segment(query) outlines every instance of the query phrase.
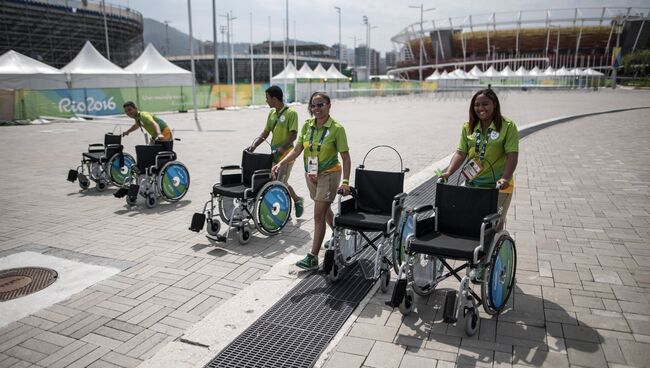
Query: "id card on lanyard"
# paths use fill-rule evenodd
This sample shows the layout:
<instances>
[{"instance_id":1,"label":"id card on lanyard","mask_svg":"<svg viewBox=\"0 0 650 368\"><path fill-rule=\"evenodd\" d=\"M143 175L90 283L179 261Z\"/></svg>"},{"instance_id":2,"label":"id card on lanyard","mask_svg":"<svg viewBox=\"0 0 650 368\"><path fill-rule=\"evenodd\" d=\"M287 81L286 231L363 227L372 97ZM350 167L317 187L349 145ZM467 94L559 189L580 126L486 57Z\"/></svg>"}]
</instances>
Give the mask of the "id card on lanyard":
<instances>
[{"instance_id":1,"label":"id card on lanyard","mask_svg":"<svg viewBox=\"0 0 650 368\"><path fill-rule=\"evenodd\" d=\"M309 142L309 151L310 151L308 159L308 176L313 179L317 178L318 170L318 153L320 152L322 144L326 135L327 135L328 129L329 128L325 127L319 141L316 152L316 156L312 156L313 150L313 140L315 131L315 127L312 127Z\"/></svg>"},{"instance_id":2,"label":"id card on lanyard","mask_svg":"<svg viewBox=\"0 0 650 368\"><path fill-rule=\"evenodd\" d=\"M493 129L489 127L485 138L485 142L481 148L482 138L481 130L476 133L475 155L479 156L468 161L461 171L462 175L465 177L466 181L470 181L477 177L481 173L483 169L482 163L485 159L486 149Z\"/></svg>"}]
</instances>

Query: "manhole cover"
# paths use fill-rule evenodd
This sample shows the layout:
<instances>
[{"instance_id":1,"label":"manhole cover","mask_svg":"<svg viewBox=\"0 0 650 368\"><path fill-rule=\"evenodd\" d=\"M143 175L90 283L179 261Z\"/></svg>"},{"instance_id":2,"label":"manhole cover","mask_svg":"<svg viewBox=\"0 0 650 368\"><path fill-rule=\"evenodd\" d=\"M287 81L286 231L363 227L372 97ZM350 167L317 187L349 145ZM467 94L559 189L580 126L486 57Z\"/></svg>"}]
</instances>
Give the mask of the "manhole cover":
<instances>
[{"instance_id":1,"label":"manhole cover","mask_svg":"<svg viewBox=\"0 0 650 368\"><path fill-rule=\"evenodd\" d=\"M0 302L3 302L25 296L43 289L55 282L58 276L57 272L51 269L34 267L26 267L24 268L16 268L5 270L0 270Z\"/></svg>"}]
</instances>

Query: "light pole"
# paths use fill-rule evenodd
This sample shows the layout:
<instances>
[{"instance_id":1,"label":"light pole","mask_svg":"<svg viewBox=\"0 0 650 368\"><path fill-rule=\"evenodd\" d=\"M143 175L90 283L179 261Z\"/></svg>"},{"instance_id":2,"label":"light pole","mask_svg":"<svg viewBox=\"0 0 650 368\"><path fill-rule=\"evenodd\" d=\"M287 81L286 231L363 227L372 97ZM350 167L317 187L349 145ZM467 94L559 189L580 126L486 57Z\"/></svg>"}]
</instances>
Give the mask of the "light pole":
<instances>
[{"instance_id":1,"label":"light pole","mask_svg":"<svg viewBox=\"0 0 650 368\"><path fill-rule=\"evenodd\" d=\"M253 52L254 54L253 45L253 14L251 11L250 16L250 61L251 83L251 105L255 105L254 90L254 63Z\"/></svg>"},{"instance_id":2,"label":"light pole","mask_svg":"<svg viewBox=\"0 0 650 368\"><path fill-rule=\"evenodd\" d=\"M219 73L218 54L217 25L216 4L216 0L213 0L212 3L213 28L213 50L214 66L215 80L215 84L219 85Z\"/></svg>"},{"instance_id":3,"label":"light pole","mask_svg":"<svg viewBox=\"0 0 650 368\"><path fill-rule=\"evenodd\" d=\"M107 58L110 62L110 51L108 33L107 23L106 14L106 7L105 0L102 0L103 18L105 35L105 39L106 49Z\"/></svg>"},{"instance_id":4,"label":"light pole","mask_svg":"<svg viewBox=\"0 0 650 368\"><path fill-rule=\"evenodd\" d=\"M424 46L423 37L424 39L423 22L423 13L426 11L431 11L436 9L434 8L424 9L422 4L419 6L409 6L409 8L413 8L420 9L420 31L419 64L419 81L422 82L423 80L423 64Z\"/></svg>"},{"instance_id":5,"label":"light pole","mask_svg":"<svg viewBox=\"0 0 650 368\"><path fill-rule=\"evenodd\" d=\"M223 15L219 15L226 18L227 23L226 32L226 36L229 47L228 46L230 60L229 77L232 88L232 107L236 107L236 90L235 79L234 56L234 46L232 41L233 37L234 39L232 22L237 18L232 16L232 10Z\"/></svg>"},{"instance_id":6,"label":"light pole","mask_svg":"<svg viewBox=\"0 0 650 368\"><path fill-rule=\"evenodd\" d=\"M616 89L616 81L618 65L618 56L621 51L619 47L620 40L620 36L623 30L623 23L619 19L615 19L615 28L617 35L616 42L615 53L612 59L612 89Z\"/></svg>"},{"instance_id":7,"label":"light pole","mask_svg":"<svg viewBox=\"0 0 650 368\"><path fill-rule=\"evenodd\" d=\"M190 45L190 58L191 62L192 84L192 100L194 115L194 119L197 126L198 131L202 131L198 118L196 104L196 86L195 67L194 58L193 35L192 29L191 6L191 0L188 0L187 5L188 3L188 11L189 31L190 35L189 39Z\"/></svg>"},{"instance_id":8,"label":"light pole","mask_svg":"<svg viewBox=\"0 0 650 368\"><path fill-rule=\"evenodd\" d=\"M364 23L366 26L366 49L367 47L366 58L367 58L366 63L367 71L366 69L367 79L369 82L370 78L370 28L370 24L367 16L364 15L363 18Z\"/></svg>"},{"instance_id":9,"label":"light pole","mask_svg":"<svg viewBox=\"0 0 650 368\"><path fill-rule=\"evenodd\" d=\"M288 46L289 38L289 9L288 0L285 0L285 9L286 13L285 18L286 25L285 36L285 40L283 49L284 53L284 93L286 102L289 102L288 99L287 83L286 82L288 74L287 67L287 53L289 45ZM296 68L297 70L297 66L293 66ZM295 95L295 90L294 93Z\"/></svg>"},{"instance_id":10,"label":"light pole","mask_svg":"<svg viewBox=\"0 0 650 368\"><path fill-rule=\"evenodd\" d=\"M342 55L341 34L341 8L337 6L333 8L337 9L338 14L339 32L338 53L339 65L339 73L341 70L342 65L341 61Z\"/></svg>"},{"instance_id":11,"label":"light pole","mask_svg":"<svg viewBox=\"0 0 650 368\"><path fill-rule=\"evenodd\" d=\"M172 21L166 20L163 22L165 23L166 33L166 56L169 56L170 54L170 47L169 34L168 29L169 31L169 24Z\"/></svg>"}]
</instances>

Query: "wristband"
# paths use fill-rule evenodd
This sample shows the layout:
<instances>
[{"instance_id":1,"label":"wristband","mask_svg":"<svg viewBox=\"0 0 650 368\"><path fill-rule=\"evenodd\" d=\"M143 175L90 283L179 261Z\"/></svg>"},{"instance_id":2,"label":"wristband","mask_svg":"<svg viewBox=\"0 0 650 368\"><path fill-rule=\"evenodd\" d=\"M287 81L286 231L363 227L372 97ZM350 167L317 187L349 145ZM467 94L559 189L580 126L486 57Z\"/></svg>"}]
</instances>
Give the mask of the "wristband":
<instances>
[{"instance_id":1,"label":"wristband","mask_svg":"<svg viewBox=\"0 0 650 368\"><path fill-rule=\"evenodd\" d=\"M349 180L347 179L343 179L342 181L342 185L349 185Z\"/></svg>"}]
</instances>

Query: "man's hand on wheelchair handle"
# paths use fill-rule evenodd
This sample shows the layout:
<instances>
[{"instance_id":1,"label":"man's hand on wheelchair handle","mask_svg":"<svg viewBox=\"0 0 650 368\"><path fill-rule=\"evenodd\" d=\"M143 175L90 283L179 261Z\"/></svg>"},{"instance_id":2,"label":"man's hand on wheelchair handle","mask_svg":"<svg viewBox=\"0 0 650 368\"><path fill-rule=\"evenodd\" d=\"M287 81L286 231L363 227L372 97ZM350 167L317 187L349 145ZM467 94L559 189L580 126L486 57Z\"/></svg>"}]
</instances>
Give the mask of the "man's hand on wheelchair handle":
<instances>
[{"instance_id":1,"label":"man's hand on wheelchair handle","mask_svg":"<svg viewBox=\"0 0 650 368\"><path fill-rule=\"evenodd\" d=\"M337 190L337 194L340 194L344 196L351 194L351 189L348 184L341 184L339 188Z\"/></svg>"}]
</instances>

